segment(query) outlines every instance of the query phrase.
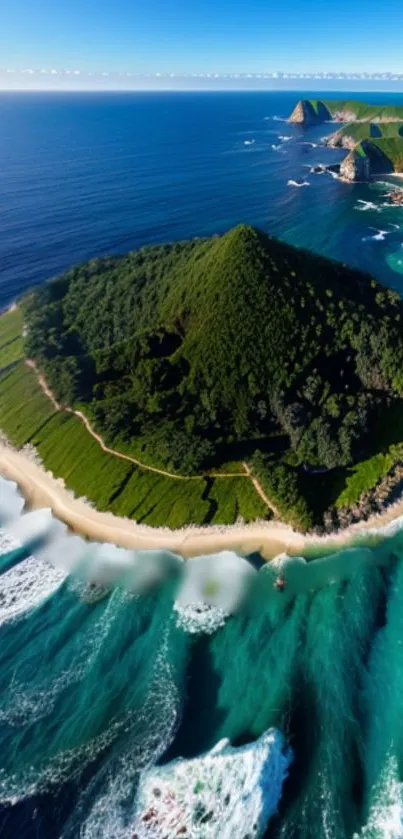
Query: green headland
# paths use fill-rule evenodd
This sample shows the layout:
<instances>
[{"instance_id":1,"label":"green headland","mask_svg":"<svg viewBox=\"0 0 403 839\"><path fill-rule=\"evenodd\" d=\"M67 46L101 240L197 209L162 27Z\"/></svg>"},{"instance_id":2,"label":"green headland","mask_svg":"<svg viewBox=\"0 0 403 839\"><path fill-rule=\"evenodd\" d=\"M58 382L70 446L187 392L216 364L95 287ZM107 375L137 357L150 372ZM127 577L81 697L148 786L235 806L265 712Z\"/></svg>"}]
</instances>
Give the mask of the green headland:
<instances>
[{"instance_id":1,"label":"green headland","mask_svg":"<svg viewBox=\"0 0 403 839\"><path fill-rule=\"evenodd\" d=\"M46 466L77 494L88 497L98 507L153 525L213 524L278 516L302 529L342 521L389 497L398 484L403 456L403 304L399 296L362 273L279 242L250 227L240 226L220 237L141 249L124 257L96 259L31 292L19 301L19 307L0 318L0 428L16 446L33 445ZM97 433L109 451L100 446Z\"/></svg>"},{"instance_id":2,"label":"green headland","mask_svg":"<svg viewBox=\"0 0 403 839\"><path fill-rule=\"evenodd\" d=\"M327 145L344 147L350 151L345 169L341 174L351 180L367 180L373 175L403 172L403 107L372 105L351 100L300 100L290 117L290 122L303 124L307 126L332 122L342 125L327 138ZM359 158L366 158L365 164L359 162Z\"/></svg>"}]
</instances>

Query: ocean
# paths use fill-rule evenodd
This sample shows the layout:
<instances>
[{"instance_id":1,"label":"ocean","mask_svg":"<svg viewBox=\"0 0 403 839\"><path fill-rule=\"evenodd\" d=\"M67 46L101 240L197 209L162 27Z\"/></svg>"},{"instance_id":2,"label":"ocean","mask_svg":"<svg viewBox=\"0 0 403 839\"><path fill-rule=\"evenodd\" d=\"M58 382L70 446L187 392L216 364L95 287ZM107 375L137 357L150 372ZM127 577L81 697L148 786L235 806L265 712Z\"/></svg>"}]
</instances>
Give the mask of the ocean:
<instances>
[{"instance_id":1,"label":"ocean","mask_svg":"<svg viewBox=\"0 0 403 839\"><path fill-rule=\"evenodd\" d=\"M392 839L403 836L403 731L401 715L403 680L403 530L401 522L382 536L362 541L329 557L321 555L286 560L281 568L288 585L282 594L272 586L279 568L228 553L184 562L163 550L138 554L90 543L72 536L44 510L25 515L22 500L14 484L0 479L0 522L3 526L0 552L0 835L12 839L172 839L179 836L201 839ZM126 571L109 589L93 585L98 572L117 560ZM133 574L136 568L154 568L147 581Z\"/></svg>"},{"instance_id":2,"label":"ocean","mask_svg":"<svg viewBox=\"0 0 403 839\"><path fill-rule=\"evenodd\" d=\"M328 126L306 130L285 122L299 98L324 94L283 92L228 92L224 93L103 93L89 94L0 93L0 310L26 289L92 257L108 253L121 253L152 243L218 234L241 222L249 223L285 240L369 271L389 286L403 291L403 208L382 206L385 185L346 185L328 176L308 172L314 164L338 162L345 152L316 147ZM403 94L353 94L364 101L403 104ZM335 98L353 98L352 92L328 94ZM287 182L305 180L310 186L298 187Z\"/></svg>"},{"instance_id":3,"label":"ocean","mask_svg":"<svg viewBox=\"0 0 403 839\"><path fill-rule=\"evenodd\" d=\"M286 839L398 839L403 837L403 733L401 706L403 680L403 522L381 537L368 537L330 557L317 554L286 561L281 567L287 586L282 593L273 586L279 567L229 553L184 562L169 552L135 553L74 538L46 510L28 514L15 485L0 479L0 790L0 836L9 839ZM403 210L382 207L382 185L349 186L305 168L341 156L316 146L325 127L306 130L283 123L301 93L0 95L0 308L34 284L96 254L122 252L148 243L218 233L239 222L249 222L291 242L365 268L389 285L402 291L401 259ZM373 101L399 102L403 96L375 95ZM287 185L304 177L310 186Z\"/></svg>"}]
</instances>

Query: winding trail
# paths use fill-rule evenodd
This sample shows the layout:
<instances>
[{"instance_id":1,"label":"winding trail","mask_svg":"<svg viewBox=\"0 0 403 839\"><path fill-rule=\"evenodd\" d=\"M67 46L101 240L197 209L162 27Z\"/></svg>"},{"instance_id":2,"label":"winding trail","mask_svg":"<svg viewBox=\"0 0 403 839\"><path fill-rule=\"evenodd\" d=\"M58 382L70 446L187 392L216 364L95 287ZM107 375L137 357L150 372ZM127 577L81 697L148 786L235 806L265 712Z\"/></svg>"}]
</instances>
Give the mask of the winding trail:
<instances>
[{"instance_id":1,"label":"winding trail","mask_svg":"<svg viewBox=\"0 0 403 839\"><path fill-rule=\"evenodd\" d=\"M88 432L97 442L104 452L129 462L144 470L166 477L176 480L187 481L199 480L208 477L216 479L225 478L246 478L251 481L256 491L267 507L274 514L276 518L280 518L277 508L270 502L258 480L253 476L249 465L245 462L242 463L244 470L243 472L210 472L200 475L190 476L186 476L174 473L148 465L133 457L107 446L101 435L97 433L83 412L67 406L62 406L57 400L54 394L49 387L43 375L39 370L35 362L31 359L27 359L25 363L28 367L34 371L39 385L44 393L51 402L56 411L65 411L76 416L83 424Z\"/></svg>"},{"instance_id":2,"label":"winding trail","mask_svg":"<svg viewBox=\"0 0 403 839\"><path fill-rule=\"evenodd\" d=\"M243 464L245 471L247 475L250 479L255 489L263 501L266 505L273 513L276 518L281 519L280 514L278 508L273 504L265 493L259 481L254 477L248 464L244 460Z\"/></svg>"}]
</instances>

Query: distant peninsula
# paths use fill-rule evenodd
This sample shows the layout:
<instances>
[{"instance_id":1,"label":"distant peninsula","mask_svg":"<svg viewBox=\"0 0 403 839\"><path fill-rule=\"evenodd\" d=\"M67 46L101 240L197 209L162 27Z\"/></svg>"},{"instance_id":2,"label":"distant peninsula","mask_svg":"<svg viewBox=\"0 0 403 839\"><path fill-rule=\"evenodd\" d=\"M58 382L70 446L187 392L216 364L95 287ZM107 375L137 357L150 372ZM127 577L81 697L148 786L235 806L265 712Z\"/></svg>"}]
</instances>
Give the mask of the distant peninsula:
<instances>
[{"instance_id":1,"label":"distant peninsula","mask_svg":"<svg viewBox=\"0 0 403 839\"><path fill-rule=\"evenodd\" d=\"M181 527L187 524L225 524L275 518L306 531L316 526L331 529L384 508L403 479L403 303L400 296L361 272L282 243L245 224L214 238L144 248L125 256L94 259L22 297L17 308L0 318L0 427L15 447L32 446L47 467L79 496L86 496L96 507L153 526Z\"/></svg>"},{"instance_id":2,"label":"distant peninsula","mask_svg":"<svg viewBox=\"0 0 403 839\"><path fill-rule=\"evenodd\" d=\"M328 145L334 147L345 147L349 153L340 166L340 176L351 181L367 181L376 176L403 172L403 107L372 105L361 102L344 100L311 100L299 100L288 121L303 125L307 127L324 123L336 123L339 127L325 140Z\"/></svg>"}]
</instances>

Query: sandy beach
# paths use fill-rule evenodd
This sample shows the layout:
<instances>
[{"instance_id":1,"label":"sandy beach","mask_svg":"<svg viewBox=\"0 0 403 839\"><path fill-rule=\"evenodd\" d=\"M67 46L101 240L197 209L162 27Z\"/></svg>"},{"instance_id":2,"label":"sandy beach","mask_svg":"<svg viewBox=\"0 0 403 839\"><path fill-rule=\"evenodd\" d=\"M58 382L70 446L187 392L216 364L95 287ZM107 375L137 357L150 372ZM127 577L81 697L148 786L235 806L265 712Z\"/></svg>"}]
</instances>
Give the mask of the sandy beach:
<instances>
[{"instance_id":1,"label":"sandy beach","mask_svg":"<svg viewBox=\"0 0 403 839\"><path fill-rule=\"evenodd\" d=\"M291 527L280 522L259 522L227 526L190 526L177 530L139 525L134 521L96 510L83 500L75 498L60 479L55 478L41 466L32 461L26 454L0 443L0 475L17 483L31 509L50 508L55 516L76 532L88 539L111 543L130 549L162 549L174 551L185 558L231 549L242 556L257 552L268 560L284 552L290 555L302 554L312 548L332 551L356 540L361 543L379 535L379 531L395 523L403 514L403 498L382 513L342 531L322 537L296 532Z\"/></svg>"}]
</instances>

